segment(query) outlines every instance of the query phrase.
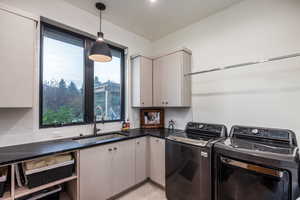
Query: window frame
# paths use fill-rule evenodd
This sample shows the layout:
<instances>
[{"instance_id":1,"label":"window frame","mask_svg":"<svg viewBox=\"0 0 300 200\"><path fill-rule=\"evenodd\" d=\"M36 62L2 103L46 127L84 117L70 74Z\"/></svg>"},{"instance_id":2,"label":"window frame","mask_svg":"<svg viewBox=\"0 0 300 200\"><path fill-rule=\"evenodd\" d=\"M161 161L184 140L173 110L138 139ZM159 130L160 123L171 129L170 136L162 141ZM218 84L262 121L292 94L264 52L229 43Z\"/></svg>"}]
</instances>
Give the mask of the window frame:
<instances>
[{"instance_id":1,"label":"window frame","mask_svg":"<svg viewBox=\"0 0 300 200\"><path fill-rule=\"evenodd\" d=\"M85 125L89 124L94 123L94 62L88 58L88 53L90 48L96 39L91 38L56 26L45 22L40 22L40 41L39 70L39 128L50 128L70 126ZM44 125L43 122L43 57L44 53L43 51L44 47L43 34L45 27L49 28L65 33L83 40L84 44L84 60L83 79L84 83L83 108L83 122L79 122L63 124L50 124ZM125 91L126 93L125 84L125 73L125 49L121 48L108 44L109 48L119 51L121 54L121 68L120 73L121 83L121 95L120 93L121 101L121 108L120 119L116 120L105 120L104 123L108 123L124 121L125 117ZM97 121L98 124L101 121Z\"/></svg>"}]
</instances>

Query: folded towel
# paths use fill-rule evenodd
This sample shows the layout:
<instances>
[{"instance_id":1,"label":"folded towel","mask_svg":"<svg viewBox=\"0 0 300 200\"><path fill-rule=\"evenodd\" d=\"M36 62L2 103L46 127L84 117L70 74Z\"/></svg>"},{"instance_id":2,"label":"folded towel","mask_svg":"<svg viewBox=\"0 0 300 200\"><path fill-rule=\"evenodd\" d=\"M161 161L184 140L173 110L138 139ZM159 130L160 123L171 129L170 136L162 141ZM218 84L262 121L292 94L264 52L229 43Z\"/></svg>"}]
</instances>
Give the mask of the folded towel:
<instances>
[{"instance_id":1,"label":"folded towel","mask_svg":"<svg viewBox=\"0 0 300 200\"><path fill-rule=\"evenodd\" d=\"M47 164L45 160L45 158L41 158L43 159L38 159L31 161L26 162L25 165L26 170L31 170L44 167L48 165Z\"/></svg>"},{"instance_id":2,"label":"folded towel","mask_svg":"<svg viewBox=\"0 0 300 200\"><path fill-rule=\"evenodd\" d=\"M67 154L63 155L59 155L55 157L55 164L61 163L72 160L72 155L70 154Z\"/></svg>"},{"instance_id":3,"label":"folded towel","mask_svg":"<svg viewBox=\"0 0 300 200\"><path fill-rule=\"evenodd\" d=\"M57 164L72 160L72 156L69 152L69 154L65 154L53 156L42 158L31 161L26 162L25 165L25 169L27 170L31 170L40 168Z\"/></svg>"}]
</instances>

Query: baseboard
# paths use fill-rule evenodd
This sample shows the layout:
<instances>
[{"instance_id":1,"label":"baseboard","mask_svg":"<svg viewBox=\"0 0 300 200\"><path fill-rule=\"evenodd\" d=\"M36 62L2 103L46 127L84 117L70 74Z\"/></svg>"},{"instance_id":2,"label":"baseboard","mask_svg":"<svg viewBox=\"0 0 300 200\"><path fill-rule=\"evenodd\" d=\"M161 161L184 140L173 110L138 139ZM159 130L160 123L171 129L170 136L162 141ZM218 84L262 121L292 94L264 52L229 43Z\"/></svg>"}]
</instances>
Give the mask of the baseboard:
<instances>
[{"instance_id":1,"label":"baseboard","mask_svg":"<svg viewBox=\"0 0 300 200\"><path fill-rule=\"evenodd\" d=\"M113 200L118 198L124 195L125 194L130 192L136 189L146 183L150 181L149 180L148 178L143 181L133 186L118 194L117 194L107 200Z\"/></svg>"},{"instance_id":2,"label":"baseboard","mask_svg":"<svg viewBox=\"0 0 300 200\"><path fill-rule=\"evenodd\" d=\"M165 190L165 187L162 185L154 181L149 178L147 179L148 181L149 182L161 188L161 189Z\"/></svg>"}]
</instances>

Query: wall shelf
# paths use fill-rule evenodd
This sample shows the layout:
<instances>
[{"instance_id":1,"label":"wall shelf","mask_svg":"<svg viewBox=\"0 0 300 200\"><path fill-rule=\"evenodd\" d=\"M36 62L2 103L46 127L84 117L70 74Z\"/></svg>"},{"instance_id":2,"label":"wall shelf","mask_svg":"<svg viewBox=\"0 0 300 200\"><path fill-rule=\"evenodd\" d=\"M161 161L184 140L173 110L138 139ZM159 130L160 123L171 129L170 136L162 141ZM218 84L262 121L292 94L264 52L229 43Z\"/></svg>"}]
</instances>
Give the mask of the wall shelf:
<instances>
[{"instance_id":1,"label":"wall shelf","mask_svg":"<svg viewBox=\"0 0 300 200\"><path fill-rule=\"evenodd\" d=\"M185 76L191 76L196 75L209 73L219 71L227 70L236 68L240 68L258 64L270 62L282 60L298 57L300 57L300 53L294 53L296 54L282 55L284 56L275 57L259 61L246 62L244 63L237 64L225 66L220 67L210 68L207 70L202 70L202 71L186 73Z\"/></svg>"}]
</instances>

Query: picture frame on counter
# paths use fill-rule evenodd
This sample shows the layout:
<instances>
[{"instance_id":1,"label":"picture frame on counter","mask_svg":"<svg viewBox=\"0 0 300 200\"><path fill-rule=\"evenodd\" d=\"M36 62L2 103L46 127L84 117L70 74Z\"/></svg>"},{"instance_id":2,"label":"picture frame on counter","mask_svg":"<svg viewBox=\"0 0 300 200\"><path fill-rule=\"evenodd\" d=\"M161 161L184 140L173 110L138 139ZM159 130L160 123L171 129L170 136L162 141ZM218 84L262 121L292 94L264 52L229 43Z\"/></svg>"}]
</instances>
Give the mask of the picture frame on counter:
<instances>
[{"instance_id":1,"label":"picture frame on counter","mask_svg":"<svg viewBox=\"0 0 300 200\"><path fill-rule=\"evenodd\" d=\"M141 109L140 112L140 124L141 128L164 128L164 109L162 108L153 108L149 109Z\"/></svg>"}]
</instances>

